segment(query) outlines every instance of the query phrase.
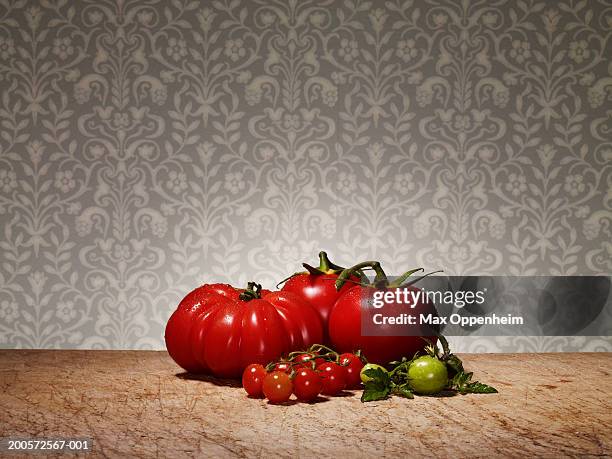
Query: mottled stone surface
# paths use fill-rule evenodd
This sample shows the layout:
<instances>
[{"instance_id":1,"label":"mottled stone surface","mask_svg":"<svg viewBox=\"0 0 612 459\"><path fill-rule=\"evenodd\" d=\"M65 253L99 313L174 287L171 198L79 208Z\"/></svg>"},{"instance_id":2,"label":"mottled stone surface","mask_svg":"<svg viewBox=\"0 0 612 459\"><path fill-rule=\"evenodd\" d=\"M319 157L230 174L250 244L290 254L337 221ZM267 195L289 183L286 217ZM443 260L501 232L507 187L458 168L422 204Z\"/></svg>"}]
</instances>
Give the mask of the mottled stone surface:
<instances>
[{"instance_id":1,"label":"mottled stone surface","mask_svg":"<svg viewBox=\"0 0 612 459\"><path fill-rule=\"evenodd\" d=\"M475 371L475 378L498 387L500 394L458 396L445 398L421 397L411 400L397 398L363 405L353 393L311 405L294 403L286 406L272 406L261 400L248 399L238 385L206 378L186 379L165 352L127 351L26 351L0 350L0 436L73 437L94 437L94 453L100 456L237 456L260 457L280 456L305 457L398 455L454 457L479 456L561 456L610 455L612 450L612 380L610 373L612 354L498 354L462 356L468 369Z\"/></svg>"}]
</instances>

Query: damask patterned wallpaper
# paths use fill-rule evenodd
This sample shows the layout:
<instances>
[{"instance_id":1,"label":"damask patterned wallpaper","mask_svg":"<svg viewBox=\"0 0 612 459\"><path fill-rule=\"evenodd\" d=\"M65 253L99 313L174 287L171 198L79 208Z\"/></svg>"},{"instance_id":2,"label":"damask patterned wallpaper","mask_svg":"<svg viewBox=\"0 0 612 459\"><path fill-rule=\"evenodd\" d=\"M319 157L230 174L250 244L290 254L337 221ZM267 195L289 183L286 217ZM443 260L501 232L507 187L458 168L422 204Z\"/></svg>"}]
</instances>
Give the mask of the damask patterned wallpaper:
<instances>
[{"instance_id":1,"label":"damask patterned wallpaper","mask_svg":"<svg viewBox=\"0 0 612 459\"><path fill-rule=\"evenodd\" d=\"M414 266L444 270L450 274L612 274L612 1L299 0L145 0L0 0L0 347L162 348L164 322L184 293L204 281L226 281L241 285L254 278L270 287L325 248L342 265L375 257L393 274ZM612 350L611 338L488 338L455 340L462 351Z\"/></svg>"}]
</instances>

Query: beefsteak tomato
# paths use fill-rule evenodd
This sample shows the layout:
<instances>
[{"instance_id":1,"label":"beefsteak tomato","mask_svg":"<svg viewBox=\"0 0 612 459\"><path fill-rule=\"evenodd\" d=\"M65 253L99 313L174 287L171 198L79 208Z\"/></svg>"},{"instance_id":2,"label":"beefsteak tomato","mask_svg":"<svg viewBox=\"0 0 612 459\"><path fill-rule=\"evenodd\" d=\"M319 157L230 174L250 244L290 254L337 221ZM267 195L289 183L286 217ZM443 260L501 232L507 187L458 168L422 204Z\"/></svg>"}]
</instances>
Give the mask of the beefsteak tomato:
<instances>
[{"instance_id":1,"label":"beefsteak tomato","mask_svg":"<svg viewBox=\"0 0 612 459\"><path fill-rule=\"evenodd\" d=\"M385 365L392 361L399 360L403 357L411 358L416 352L423 351L428 342L435 344L438 339L431 329L426 329L419 325L401 325L410 328L402 334L398 334L398 325L384 324L376 325L376 336L362 336L362 305L364 300L371 299L375 291L393 291L399 288L417 289L411 285L414 281L407 284L400 285L406 278L418 270L410 271L402 276L394 283L389 282L378 262L364 262L346 270L338 277L337 288L343 288L345 279L356 269L363 269L370 267L376 271L376 277L372 285L354 285L336 301L329 318L329 334L332 346L339 352L351 352L356 349L360 349L369 362ZM432 303L419 301L409 309L405 303L396 301L387 301L382 308L374 311L388 317L395 317L408 312L417 317L421 314L431 314L438 316L435 307Z\"/></svg>"},{"instance_id":2,"label":"beefsteak tomato","mask_svg":"<svg viewBox=\"0 0 612 459\"><path fill-rule=\"evenodd\" d=\"M176 310L168 320L165 331L165 337L166 347L170 355L177 364L190 373L201 373L206 369L198 362L192 349L190 334L194 318L211 304L228 300L237 301L242 290L235 288L228 284L205 284L188 293L179 304Z\"/></svg>"},{"instance_id":3,"label":"beefsteak tomato","mask_svg":"<svg viewBox=\"0 0 612 459\"><path fill-rule=\"evenodd\" d=\"M307 302L291 292L270 292L262 289L258 284L250 283L248 289L240 290L217 284L204 285L186 296L168 322L165 335L167 348L174 361L190 373L208 373L218 377L238 378L249 364L257 363L264 364L277 359L286 353L307 347L322 340L322 325L316 312Z\"/></svg>"}]
</instances>

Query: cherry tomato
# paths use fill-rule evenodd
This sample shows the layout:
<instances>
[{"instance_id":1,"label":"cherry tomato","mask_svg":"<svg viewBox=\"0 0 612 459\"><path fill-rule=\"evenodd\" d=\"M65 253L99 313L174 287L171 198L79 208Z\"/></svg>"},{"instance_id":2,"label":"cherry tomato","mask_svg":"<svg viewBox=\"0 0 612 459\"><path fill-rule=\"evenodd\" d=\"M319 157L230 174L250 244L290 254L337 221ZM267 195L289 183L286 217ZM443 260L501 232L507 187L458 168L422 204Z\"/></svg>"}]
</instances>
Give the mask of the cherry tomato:
<instances>
[{"instance_id":1,"label":"cherry tomato","mask_svg":"<svg viewBox=\"0 0 612 459\"><path fill-rule=\"evenodd\" d=\"M281 371L273 371L265 376L262 387L263 393L270 403L283 403L288 401L293 391L293 384L288 374Z\"/></svg>"},{"instance_id":2,"label":"cherry tomato","mask_svg":"<svg viewBox=\"0 0 612 459\"><path fill-rule=\"evenodd\" d=\"M313 368L313 363L316 368L316 358L314 354L310 353L305 353L297 355L294 359L294 363L296 368Z\"/></svg>"},{"instance_id":3,"label":"cherry tomato","mask_svg":"<svg viewBox=\"0 0 612 459\"><path fill-rule=\"evenodd\" d=\"M313 369L317 367L318 365L327 361L327 360L319 356L315 353L306 353L296 356L294 359L295 368L302 368L304 367Z\"/></svg>"},{"instance_id":4,"label":"cherry tomato","mask_svg":"<svg viewBox=\"0 0 612 459\"><path fill-rule=\"evenodd\" d=\"M263 381L267 373L263 365L259 364L251 364L245 368L242 377L242 383L243 387L250 397L263 398L263 392L262 387Z\"/></svg>"},{"instance_id":5,"label":"cherry tomato","mask_svg":"<svg viewBox=\"0 0 612 459\"><path fill-rule=\"evenodd\" d=\"M286 373L290 373L291 371L291 363L289 362L282 361L278 362L273 366L271 371L281 371Z\"/></svg>"},{"instance_id":6,"label":"cherry tomato","mask_svg":"<svg viewBox=\"0 0 612 459\"><path fill-rule=\"evenodd\" d=\"M360 372L364 365L361 359L357 355L350 353L344 353L339 356L339 363L345 368L346 376L346 388L351 389L359 388L361 384Z\"/></svg>"},{"instance_id":7,"label":"cherry tomato","mask_svg":"<svg viewBox=\"0 0 612 459\"><path fill-rule=\"evenodd\" d=\"M345 389L346 385L346 372L343 367L334 362L325 362L317 367L322 384L321 393L325 395L335 395Z\"/></svg>"},{"instance_id":8,"label":"cherry tomato","mask_svg":"<svg viewBox=\"0 0 612 459\"><path fill-rule=\"evenodd\" d=\"M317 372L308 368L300 368L294 378L293 383L293 392L299 401L310 402L314 400L322 390L322 380Z\"/></svg>"},{"instance_id":9,"label":"cherry tomato","mask_svg":"<svg viewBox=\"0 0 612 459\"><path fill-rule=\"evenodd\" d=\"M414 360L410 365L408 371L408 378L409 384L416 393L421 394L433 394L439 392L445 388L448 382L448 375L446 365L438 359L429 355L425 355Z\"/></svg>"}]
</instances>

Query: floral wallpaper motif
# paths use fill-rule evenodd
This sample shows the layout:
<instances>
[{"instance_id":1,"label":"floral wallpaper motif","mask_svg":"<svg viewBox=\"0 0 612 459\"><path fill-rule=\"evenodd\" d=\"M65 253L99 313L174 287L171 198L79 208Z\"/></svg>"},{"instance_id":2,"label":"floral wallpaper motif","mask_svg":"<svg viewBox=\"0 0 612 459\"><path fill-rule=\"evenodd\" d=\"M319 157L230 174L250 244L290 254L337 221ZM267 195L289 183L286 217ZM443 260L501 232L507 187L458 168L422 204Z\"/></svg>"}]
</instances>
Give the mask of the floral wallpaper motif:
<instances>
[{"instance_id":1,"label":"floral wallpaper motif","mask_svg":"<svg viewBox=\"0 0 612 459\"><path fill-rule=\"evenodd\" d=\"M0 347L163 349L163 324L182 295L203 281L242 283L255 278L270 287L325 248L343 265L368 258L381 259L391 274L416 265L453 274L612 274L612 3L608 0L581 1L321 0L120 1L116 0L0 0ZM456 346L464 351L612 350L611 338L487 338L456 339Z\"/></svg>"}]
</instances>

